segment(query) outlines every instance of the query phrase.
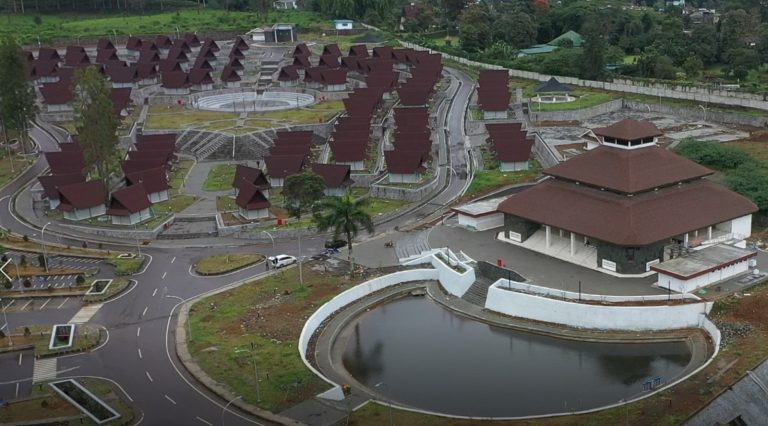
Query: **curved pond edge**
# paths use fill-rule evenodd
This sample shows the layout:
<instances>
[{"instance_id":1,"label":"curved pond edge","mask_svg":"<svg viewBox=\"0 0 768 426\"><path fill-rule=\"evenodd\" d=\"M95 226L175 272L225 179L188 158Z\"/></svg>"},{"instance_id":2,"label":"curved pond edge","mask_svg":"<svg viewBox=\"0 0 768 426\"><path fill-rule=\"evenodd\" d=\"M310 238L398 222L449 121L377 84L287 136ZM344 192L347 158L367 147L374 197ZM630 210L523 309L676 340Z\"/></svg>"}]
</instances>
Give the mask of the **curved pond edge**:
<instances>
[{"instance_id":1,"label":"curved pond edge","mask_svg":"<svg viewBox=\"0 0 768 426\"><path fill-rule=\"evenodd\" d=\"M314 336L326 326L328 321L351 304L380 291L409 282L422 282L418 287L426 287L425 281L436 281L444 288L449 289L444 284L444 279L451 279L450 274L444 270L432 269L414 269L390 274L364 282L339 294L316 310L306 321L299 338L298 347L302 360L306 367L331 386L331 389L319 395L324 398L339 401L345 398L341 385L333 381L315 367L307 357L307 351ZM399 405L390 401L384 402L375 399L376 395L367 388L363 387L367 394L371 395L373 401L379 404L413 412L450 418L484 420L516 420L566 416L593 413L620 406L647 398L665 390L693 376L710 364L718 354L721 338L720 332L712 322L704 316L699 323L699 328L709 335L713 348L712 354L700 365L688 373L681 376L652 391L624 401L591 409L529 416L507 417L481 417L454 415ZM433 301L445 306L444 302L430 294ZM669 309L669 306L652 306L647 309ZM555 337L570 338L547 332L543 332ZM403 288L399 293L411 290L413 288ZM507 327L522 329L510 323ZM628 330L628 333L637 334L637 330ZM331 341L336 340L336 332L331 337ZM674 330L680 327L672 327L665 330ZM521 328L525 331L534 332L534 330ZM616 343L614 338L605 340ZM463 275L445 267L457 275ZM482 318L473 318L486 323ZM395 294L385 299L390 300ZM636 339L641 341L653 339Z\"/></svg>"}]
</instances>

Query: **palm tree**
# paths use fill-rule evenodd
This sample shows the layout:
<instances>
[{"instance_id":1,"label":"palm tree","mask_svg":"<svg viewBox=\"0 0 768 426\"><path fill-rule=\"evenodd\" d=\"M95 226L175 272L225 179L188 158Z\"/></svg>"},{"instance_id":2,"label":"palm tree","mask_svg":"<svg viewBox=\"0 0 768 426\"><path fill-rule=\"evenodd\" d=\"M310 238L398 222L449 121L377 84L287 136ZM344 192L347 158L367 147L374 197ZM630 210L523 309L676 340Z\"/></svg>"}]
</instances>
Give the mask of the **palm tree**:
<instances>
[{"instance_id":1,"label":"palm tree","mask_svg":"<svg viewBox=\"0 0 768 426\"><path fill-rule=\"evenodd\" d=\"M374 226L371 216L363 209L369 202L368 198L355 199L349 191L342 197L328 197L320 201L316 206L314 217L314 221L319 232L324 232L332 228L334 239L338 239L340 235L344 234L346 238L348 249L348 254L351 266L351 271L355 270L352 258L353 249L352 246L352 239L357 236L361 228L366 230L371 235L374 231Z\"/></svg>"}]
</instances>

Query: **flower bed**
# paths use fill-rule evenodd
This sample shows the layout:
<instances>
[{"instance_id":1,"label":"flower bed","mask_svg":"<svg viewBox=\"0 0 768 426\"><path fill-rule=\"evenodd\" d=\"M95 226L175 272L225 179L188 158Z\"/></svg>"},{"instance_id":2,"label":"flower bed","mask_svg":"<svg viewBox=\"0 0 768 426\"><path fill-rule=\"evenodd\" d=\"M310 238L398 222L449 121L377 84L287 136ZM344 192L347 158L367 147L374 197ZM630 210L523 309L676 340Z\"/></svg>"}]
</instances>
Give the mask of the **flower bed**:
<instances>
[{"instance_id":1,"label":"flower bed","mask_svg":"<svg viewBox=\"0 0 768 426\"><path fill-rule=\"evenodd\" d=\"M74 380L69 380L59 381L50 383L50 386L89 417L97 424L102 424L120 417L120 414L102 401Z\"/></svg>"}]
</instances>

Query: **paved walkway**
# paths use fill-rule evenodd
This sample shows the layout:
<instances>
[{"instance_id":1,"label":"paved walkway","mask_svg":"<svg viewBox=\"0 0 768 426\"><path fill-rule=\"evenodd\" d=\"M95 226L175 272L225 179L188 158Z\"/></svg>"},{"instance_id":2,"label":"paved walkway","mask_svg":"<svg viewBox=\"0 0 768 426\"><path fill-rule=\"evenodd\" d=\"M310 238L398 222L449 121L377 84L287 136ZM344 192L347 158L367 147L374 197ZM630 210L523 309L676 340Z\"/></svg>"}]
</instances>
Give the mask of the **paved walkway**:
<instances>
[{"instance_id":1,"label":"paved walkway","mask_svg":"<svg viewBox=\"0 0 768 426\"><path fill-rule=\"evenodd\" d=\"M197 215L213 215L217 213L216 198L221 195L232 195L232 189L220 191L203 191L203 185L213 167L220 164L231 164L231 161L221 161L219 162L198 162L194 165L189 174L182 189L183 193L197 196L199 200L180 213L182 214Z\"/></svg>"}]
</instances>

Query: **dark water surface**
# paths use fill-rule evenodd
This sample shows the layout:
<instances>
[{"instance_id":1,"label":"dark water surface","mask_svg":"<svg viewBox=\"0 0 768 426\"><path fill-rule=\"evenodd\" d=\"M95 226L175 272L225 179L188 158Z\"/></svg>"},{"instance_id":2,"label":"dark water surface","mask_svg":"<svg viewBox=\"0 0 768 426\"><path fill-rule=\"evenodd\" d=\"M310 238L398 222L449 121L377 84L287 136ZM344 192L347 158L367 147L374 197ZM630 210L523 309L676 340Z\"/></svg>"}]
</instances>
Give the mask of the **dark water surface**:
<instances>
[{"instance_id":1,"label":"dark water surface","mask_svg":"<svg viewBox=\"0 0 768 426\"><path fill-rule=\"evenodd\" d=\"M355 323L343 357L344 366L360 382L402 405L454 415L510 417L568 412L600 407L640 394L649 379L659 377L665 382L674 379L689 363L692 355L684 342L628 344L586 343L543 336L491 326L452 313L428 298L403 298L377 307L361 315Z\"/></svg>"}]
</instances>

